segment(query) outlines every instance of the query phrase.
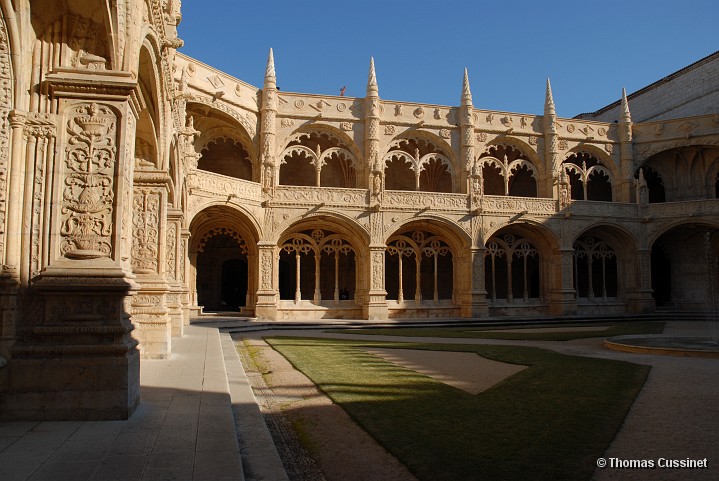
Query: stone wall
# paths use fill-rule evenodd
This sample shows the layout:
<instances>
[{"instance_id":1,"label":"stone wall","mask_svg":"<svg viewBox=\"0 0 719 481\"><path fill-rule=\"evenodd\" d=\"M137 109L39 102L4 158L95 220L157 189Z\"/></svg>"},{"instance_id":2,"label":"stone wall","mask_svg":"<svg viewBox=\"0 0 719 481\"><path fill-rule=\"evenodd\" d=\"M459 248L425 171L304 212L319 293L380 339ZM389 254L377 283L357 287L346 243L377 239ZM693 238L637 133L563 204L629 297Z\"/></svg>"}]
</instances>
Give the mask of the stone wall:
<instances>
[{"instance_id":1,"label":"stone wall","mask_svg":"<svg viewBox=\"0 0 719 481\"><path fill-rule=\"evenodd\" d=\"M644 88L628 96L633 122L640 122L662 120L701 115L719 112L719 51ZM612 122L619 119L621 114L620 100L593 113L579 114L577 118L597 121Z\"/></svg>"}]
</instances>

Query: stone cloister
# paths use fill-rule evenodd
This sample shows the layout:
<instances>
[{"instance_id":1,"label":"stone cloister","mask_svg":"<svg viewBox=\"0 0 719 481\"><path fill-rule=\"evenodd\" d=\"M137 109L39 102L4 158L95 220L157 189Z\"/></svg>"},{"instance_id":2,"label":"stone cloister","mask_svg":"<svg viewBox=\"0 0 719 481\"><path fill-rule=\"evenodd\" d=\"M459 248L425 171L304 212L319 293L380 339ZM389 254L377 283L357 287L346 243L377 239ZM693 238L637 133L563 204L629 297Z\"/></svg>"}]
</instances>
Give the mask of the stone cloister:
<instances>
[{"instance_id":1,"label":"stone cloister","mask_svg":"<svg viewBox=\"0 0 719 481\"><path fill-rule=\"evenodd\" d=\"M719 183L719 111L634 123L628 97L622 92L620 114L608 121L558 118L549 80L542 115L482 110L481 94L475 107L467 73L459 75L456 107L401 102L380 98L381 74L370 59L365 98L280 92L271 49L261 89L178 52L177 26L181 19L179 0L118 0L110 6L98 1L1 0L0 37L0 346L0 406L3 418L124 418L137 406L139 358L166 358L191 317L207 311L234 311L259 320L450 318L652 312L657 305L704 310L718 273L707 268L707 258L718 255Z\"/></svg>"}]
</instances>

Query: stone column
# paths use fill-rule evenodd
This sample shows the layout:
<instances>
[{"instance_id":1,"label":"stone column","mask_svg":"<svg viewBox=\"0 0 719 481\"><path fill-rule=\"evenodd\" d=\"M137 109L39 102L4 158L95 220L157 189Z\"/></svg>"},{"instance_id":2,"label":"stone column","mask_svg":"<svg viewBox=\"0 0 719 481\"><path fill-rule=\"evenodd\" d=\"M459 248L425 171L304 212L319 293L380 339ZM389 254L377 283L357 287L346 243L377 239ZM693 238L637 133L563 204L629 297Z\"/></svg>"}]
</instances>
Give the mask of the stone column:
<instances>
[{"instance_id":1,"label":"stone column","mask_svg":"<svg viewBox=\"0 0 719 481\"><path fill-rule=\"evenodd\" d=\"M191 268L189 257L189 245L190 231L184 228L180 228L180 240L178 258L178 279L181 287L180 298L182 309L183 324L186 326L189 325L191 306L195 304L190 300L193 298L191 294L194 287L194 283L190 283L191 278L189 272Z\"/></svg>"},{"instance_id":2,"label":"stone column","mask_svg":"<svg viewBox=\"0 0 719 481\"><path fill-rule=\"evenodd\" d=\"M276 244L270 241L260 241L257 246L258 248L258 258L259 264L257 268L259 275L259 288L257 292L257 301L255 310L255 314L258 319L273 320L277 320L277 303L279 299L277 288L277 279L279 256Z\"/></svg>"},{"instance_id":3,"label":"stone column","mask_svg":"<svg viewBox=\"0 0 719 481\"><path fill-rule=\"evenodd\" d=\"M383 320L388 318L388 310L386 300L387 293L384 287L385 259L385 252L386 246L383 244L370 244L369 249L369 290L366 302L363 305L363 317L369 320Z\"/></svg>"},{"instance_id":4,"label":"stone column","mask_svg":"<svg viewBox=\"0 0 719 481\"><path fill-rule=\"evenodd\" d=\"M134 337L139 340L141 357L152 359L165 359L171 352L172 325L167 304L167 297L169 286L165 277L166 244L164 240L167 236L167 193L166 176L156 172L139 171L135 173L133 195L132 238L132 250L131 265L140 286L139 292L132 299L132 320L136 327Z\"/></svg>"},{"instance_id":5,"label":"stone column","mask_svg":"<svg viewBox=\"0 0 719 481\"><path fill-rule=\"evenodd\" d=\"M655 301L652 295L653 291L651 285L651 249L638 249L633 256L634 262L634 278L636 283L634 288L630 287L628 290L629 311L636 313L654 312L655 308Z\"/></svg>"},{"instance_id":6,"label":"stone column","mask_svg":"<svg viewBox=\"0 0 719 481\"><path fill-rule=\"evenodd\" d=\"M550 280L550 290L549 294L550 308L550 313L554 315L566 315L575 313L577 308L574 285L574 249L565 247L560 249L552 254L552 260L544 264L544 267L550 269L550 275L545 277Z\"/></svg>"},{"instance_id":7,"label":"stone column","mask_svg":"<svg viewBox=\"0 0 719 481\"><path fill-rule=\"evenodd\" d=\"M57 107L58 145L53 151L45 181L50 197L42 203L43 216L48 220L48 255L23 304L18 340L12 350L8 389L0 400L0 416L20 419L126 419L139 403L139 357L129 316L130 298L137 286L129 269L130 254L124 241L129 236L133 165L132 150L136 107L130 98L136 83L127 72L105 71L100 75L79 69L56 68L46 79ZM14 164L22 165L24 148L13 150ZM19 146L22 132L18 121L13 130L14 142ZM9 258L17 265L19 242L8 252ZM14 202L22 201L23 195L17 195Z\"/></svg>"},{"instance_id":8,"label":"stone column","mask_svg":"<svg viewBox=\"0 0 719 481\"><path fill-rule=\"evenodd\" d=\"M184 331L184 321L182 305L182 296L183 292L182 285L180 281L181 251L182 242L181 235L182 211L178 209L168 208L166 233L165 270L165 277L170 289L167 295L167 300L168 314L170 318L172 336L182 336Z\"/></svg>"},{"instance_id":9,"label":"stone column","mask_svg":"<svg viewBox=\"0 0 719 481\"><path fill-rule=\"evenodd\" d=\"M467 296L464 296L464 301L461 306L462 317L470 318L485 317L489 315L488 304L486 300L485 273L485 248L474 246L470 248L467 259L469 279L469 291Z\"/></svg>"}]
</instances>

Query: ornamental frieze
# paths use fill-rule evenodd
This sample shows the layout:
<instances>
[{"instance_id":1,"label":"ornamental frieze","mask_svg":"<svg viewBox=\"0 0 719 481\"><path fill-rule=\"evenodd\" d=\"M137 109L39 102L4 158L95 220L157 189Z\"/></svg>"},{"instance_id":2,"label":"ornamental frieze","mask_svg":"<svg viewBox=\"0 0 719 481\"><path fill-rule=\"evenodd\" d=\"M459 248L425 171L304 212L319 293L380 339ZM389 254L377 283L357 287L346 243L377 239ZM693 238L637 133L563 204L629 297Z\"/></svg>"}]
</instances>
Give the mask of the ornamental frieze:
<instances>
[{"instance_id":1,"label":"ornamental frieze","mask_svg":"<svg viewBox=\"0 0 719 481\"><path fill-rule=\"evenodd\" d=\"M226 196L233 196L245 199L261 199L261 187L259 184L241 179L238 179L198 169L190 172L187 177L187 186L190 190L191 195L197 190L207 194L214 194Z\"/></svg>"},{"instance_id":2,"label":"ornamental frieze","mask_svg":"<svg viewBox=\"0 0 719 481\"><path fill-rule=\"evenodd\" d=\"M556 200L552 199L534 198L517 198L501 196L491 196L487 195L483 197L482 204L483 211L492 212L506 212L513 213L525 211L528 213L543 215L554 214L556 211Z\"/></svg>"},{"instance_id":3,"label":"ornamental frieze","mask_svg":"<svg viewBox=\"0 0 719 481\"><path fill-rule=\"evenodd\" d=\"M447 210L467 210L467 196L463 194L437 193L385 190L383 200L383 207L408 207L417 208L426 207Z\"/></svg>"},{"instance_id":4,"label":"ornamental frieze","mask_svg":"<svg viewBox=\"0 0 719 481\"><path fill-rule=\"evenodd\" d=\"M349 205L355 207L360 207L365 205L367 201L367 190L363 189L349 189L317 187L278 186L275 191L273 199L273 203L280 203L289 202L293 204L301 203L308 203L312 204L321 203L336 205Z\"/></svg>"}]
</instances>

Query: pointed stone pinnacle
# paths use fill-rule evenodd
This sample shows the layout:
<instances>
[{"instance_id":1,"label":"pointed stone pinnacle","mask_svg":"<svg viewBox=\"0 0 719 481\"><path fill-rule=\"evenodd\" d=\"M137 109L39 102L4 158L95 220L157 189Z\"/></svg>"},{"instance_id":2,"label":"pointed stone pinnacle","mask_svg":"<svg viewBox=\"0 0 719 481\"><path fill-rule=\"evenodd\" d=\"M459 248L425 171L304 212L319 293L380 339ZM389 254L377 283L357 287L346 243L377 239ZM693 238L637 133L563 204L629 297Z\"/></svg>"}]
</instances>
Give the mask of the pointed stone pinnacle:
<instances>
[{"instance_id":1,"label":"pointed stone pinnacle","mask_svg":"<svg viewBox=\"0 0 719 481\"><path fill-rule=\"evenodd\" d=\"M378 86L376 76L374 61L373 57L370 58L370 63L368 79L367 88L367 95L378 95Z\"/></svg>"},{"instance_id":2,"label":"pointed stone pinnacle","mask_svg":"<svg viewBox=\"0 0 719 481\"><path fill-rule=\"evenodd\" d=\"M547 78L546 87L546 93L545 106L544 110L546 115L551 115L556 116L556 111L551 88L551 84L549 78Z\"/></svg>"},{"instance_id":3,"label":"pointed stone pinnacle","mask_svg":"<svg viewBox=\"0 0 719 481\"><path fill-rule=\"evenodd\" d=\"M268 79L276 80L275 66L273 53L273 49L270 47L267 63L265 77L265 81L270 80Z\"/></svg>"},{"instance_id":4,"label":"pointed stone pinnacle","mask_svg":"<svg viewBox=\"0 0 719 481\"><path fill-rule=\"evenodd\" d=\"M463 105L472 105L472 96L470 88L470 85L468 77L468 72L466 67L464 70L463 87L462 96L461 100Z\"/></svg>"},{"instance_id":5,"label":"pointed stone pinnacle","mask_svg":"<svg viewBox=\"0 0 719 481\"><path fill-rule=\"evenodd\" d=\"M622 110L620 122L625 123L630 123L632 122L625 88L622 88L621 110Z\"/></svg>"}]
</instances>

